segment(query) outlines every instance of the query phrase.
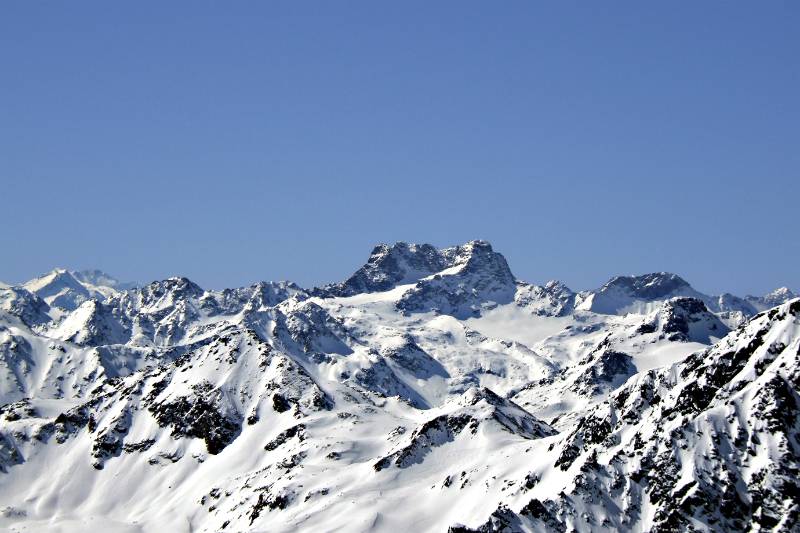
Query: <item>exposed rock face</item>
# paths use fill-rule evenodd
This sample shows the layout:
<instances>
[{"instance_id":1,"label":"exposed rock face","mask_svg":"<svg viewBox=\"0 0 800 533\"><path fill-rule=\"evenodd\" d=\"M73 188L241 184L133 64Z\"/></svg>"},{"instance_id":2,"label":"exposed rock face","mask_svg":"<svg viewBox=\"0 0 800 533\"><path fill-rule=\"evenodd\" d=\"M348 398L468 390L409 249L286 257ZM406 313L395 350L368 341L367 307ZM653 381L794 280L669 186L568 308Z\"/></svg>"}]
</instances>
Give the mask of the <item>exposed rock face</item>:
<instances>
[{"instance_id":1,"label":"exposed rock face","mask_svg":"<svg viewBox=\"0 0 800 533\"><path fill-rule=\"evenodd\" d=\"M484 241L472 241L462 246L440 249L427 245L408 244L400 242L393 245L380 245L374 249L367 263L346 281L313 290L312 294L323 297L338 296L351 296L355 294L386 291L399 285L417 283L397 303L398 309L408 312L436 311L462 318L479 314L482 306L511 302L516 291L515 280L503 256L493 251L491 245Z\"/></svg>"},{"instance_id":2,"label":"exposed rock face","mask_svg":"<svg viewBox=\"0 0 800 533\"><path fill-rule=\"evenodd\" d=\"M447 250L439 250L428 244L421 245L399 242L392 245L382 244L375 247L367 263L358 270L349 278L343 282L318 289L313 294L323 296L351 296L355 294L386 291L398 285L414 282L449 267L451 259Z\"/></svg>"},{"instance_id":3,"label":"exposed rock face","mask_svg":"<svg viewBox=\"0 0 800 533\"><path fill-rule=\"evenodd\" d=\"M502 255L494 252L490 244L484 241L473 241L463 246L441 251L453 266L433 276L421 280L401 297L396 304L399 310L409 313L414 312L435 311L461 318L480 315L481 309L513 301L516 291L515 279Z\"/></svg>"},{"instance_id":4,"label":"exposed rock face","mask_svg":"<svg viewBox=\"0 0 800 533\"><path fill-rule=\"evenodd\" d=\"M422 409L430 407L423 397L396 375L385 359L379 358L374 361L368 366L363 367L357 370L352 378L355 383L367 390L378 394L382 396L399 397L415 407Z\"/></svg>"},{"instance_id":5,"label":"exposed rock face","mask_svg":"<svg viewBox=\"0 0 800 533\"><path fill-rule=\"evenodd\" d=\"M225 398L220 389L215 389L211 383L205 381L193 385L190 394L157 401L149 408L161 427L170 427L174 438L187 437L201 438L205 441L208 452L213 455L217 454L233 441L241 430L242 420L240 414L224 406Z\"/></svg>"},{"instance_id":6,"label":"exposed rock face","mask_svg":"<svg viewBox=\"0 0 800 533\"><path fill-rule=\"evenodd\" d=\"M277 311L273 335L282 340L286 348L297 353L316 354L351 354L352 350L347 342L350 336L342 323L334 318L324 309L314 302L293 299L280 306Z\"/></svg>"},{"instance_id":7,"label":"exposed rock face","mask_svg":"<svg viewBox=\"0 0 800 533\"><path fill-rule=\"evenodd\" d=\"M692 290L691 285L678 275L666 272L661 272L635 276L618 276L610 280L601 290L601 292L609 292L616 290L629 294L634 297L646 300L654 300L663 298L681 291L688 291Z\"/></svg>"},{"instance_id":8,"label":"exposed rock face","mask_svg":"<svg viewBox=\"0 0 800 533\"><path fill-rule=\"evenodd\" d=\"M785 287L776 290L763 297L748 296L743 299L726 292L718 296L710 296L697 291L683 279L674 274L662 272L636 276L621 276L613 278L599 289L582 293L577 296L576 309L611 314L638 313L646 314L665 301L678 297L692 298L703 302L708 311L717 315L727 327L737 327L759 312L784 303L797 296Z\"/></svg>"},{"instance_id":9,"label":"exposed rock face","mask_svg":"<svg viewBox=\"0 0 800 533\"><path fill-rule=\"evenodd\" d=\"M522 283L518 283L518 288L515 297L515 302L535 314L545 316L567 316L574 311L577 294L576 294L560 281L551 280L544 287Z\"/></svg>"},{"instance_id":10,"label":"exposed rock face","mask_svg":"<svg viewBox=\"0 0 800 533\"><path fill-rule=\"evenodd\" d=\"M677 297L664 302L660 309L640 326L638 331L643 333L652 332L657 332L670 340L687 342L691 341L709 344L712 338L719 339L726 335L730 330L717 316L709 311L703 301L695 298Z\"/></svg>"},{"instance_id":11,"label":"exposed rock face","mask_svg":"<svg viewBox=\"0 0 800 533\"><path fill-rule=\"evenodd\" d=\"M71 341L83 346L101 346L127 343L139 346L169 347L185 343L187 337L203 332L197 324L207 319L221 319L243 315L251 316L267 310L290 298L301 300L308 296L299 286L289 282L262 282L249 287L219 291L205 291L187 278L170 278L112 296L103 302L96 300L86 301L51 329L51 334L59 339Z\"/></svg>"},{"instance_id":12,"label":"exposed rock face","mask_svg":"<svg viewBox=\"0 0 800 533\"><path fill-rule=\"evenodd\" d=\"M432 448L442 446L454 440L460 433L466 429L474 435L479 427L479 421L466 414L459 414L455 415L441 415L425 423L413 432L409 442L406 446L375 463L373 468L378 472L393 465L399 468L407 468L415 464L421 463Z\"/></svg>"},{"instance_id":13,"label":"exposed rock face","mask_svg":"<svg viewBox=\"0 0 800 533\"><path fill-rule=\"evenodd\" d=\"M624 353L603 346L589 355L584 362L585 368L573 383L571 388L580 394L596 395L615 388L626 381L630 377L636 373L636 368L631 357Z\"/></svg>"},{"instance_id":14,"label":"exposed rock face","mask_svg":"<svg viewBox=\"0 0 800 533\"><path fill-rule=\"evenodd\" d=\"M208 312L210 316L227 315L233 315L243 312L249 312L262 311L275 306L292 297L299 299L305 298L308 293L294 283L282 281L283 282L260 282L249 287L233 289L225 289L217 293L207 291L200 299L200 307Z\"/></svg>"},{"instance_id":15,"label":"exposed rock face","mask_svg":"<svg viewBox=\"0 0 800 533\"><path fill-rule=\"evenodd\" d=\"M427 379L434 376L449 377L446 369L435 359L418 345L411 336L406 334L401 336L398 340L382 347L380 354L414 376L419 379Z\"/></svg>"},{"instance_id":16,"label":"exposed rock face","mask_svg":"<svg viewBox=\"0 0 800 533\"><path fill-rule=\"evenodd\" d=\"M30 327L41 325L50 321L48 313L50 309L49 305L43 300L34 294L24 289L13 287L0 288L0 314L4 313L17 318Z\"/></svg>"},{"instance_id":17,"label":"exposed rock face","mask_svg":"<svg viewBox=\"0 0 800 533\"><path fill-rule=\"evenodd\" d=\"M638 312L647 307L646 303L669 299L676 296L699 297L704 297L692 288L685 280L675 274L664 272L634 276L618 276L613 278L599 289L590 294L580 305L580 309L599 313L614 314L628 312Z\"/></svg>"},{"instance_id":18,"label":"exposed rock face","mask_svg":"<svg viewBox=\"0 0 800 533\"><path fill-rule=\"evenodd\" d=\"M45 423L37 430L41 440L47 441L52 434L60 444L79 437L84 431L92 437L91 462L95 469L103 469L109 461L126 453L141 453L150 449L157 440L152 438L132 439L128 435L138 428L148 427L153 420L158 426L168 429L172 440L199 439L205 443L205 450L212 455L219 454L240 435L246 412L250 413L249 423L257 423L262 413L269 409L279 413L288 411L295 416L330 409L334 404L329 397L298 364L278 353L251 331L233 331L209 344L186 354L173 363L137 372L125 378L110 379L94 389L85 403L57 416L54 421ZM14 408L13 421L38 417L35 410ZM177 463L182 457L171 452L161 452L161 456L154 455L154 464L165 458ZM213 376L217 370L221 370L221 383L212 383L206 376Z\"/></svg>"},{"instance_id":19,"label":"exposed rock face","mask_svg":"<svg viewBox=\"0 0 800 533\"><path fill-rule=\"evenodd\" d=\"M393 466L403 469L421 463L432 450L452 442L462 434L476 435L480 429L486 425L493 425L525 439L536 439L554 435L556 432L546 424L538 420L514 403L499 396L490 390L473 387L467 391L456 405L455 409L435 417L424 423L411 434L406 443L397 450L375 463L373 467L377 472Z\"/></svg>"},{"instance_id":20,"label":"exposed rock face","mask_svg":"<svg viewBox=\"0 0 800 533\"><path fill-rule=\"evenodd\" d=\"M619 389L578 423L558 447L557 467L576 476L573 489L545 502L533 500L510 518L502 508L477 530L493 531L500 517L506 516L505 522L536 529L555 530L571 527L602 530L625 529L638 525L646 514L653 516L649 531L686 530L701 524L714 530L747 531L754 527L778 531L793 531L800 518L800 485L796 479L800 468L800 401L796 392L800 379L800 319L800 299L760 315L709 350L699 352L674 367L647 372ZM623 513L604 513L609 501L618 502Z\"/></svg>"}]
</instances>

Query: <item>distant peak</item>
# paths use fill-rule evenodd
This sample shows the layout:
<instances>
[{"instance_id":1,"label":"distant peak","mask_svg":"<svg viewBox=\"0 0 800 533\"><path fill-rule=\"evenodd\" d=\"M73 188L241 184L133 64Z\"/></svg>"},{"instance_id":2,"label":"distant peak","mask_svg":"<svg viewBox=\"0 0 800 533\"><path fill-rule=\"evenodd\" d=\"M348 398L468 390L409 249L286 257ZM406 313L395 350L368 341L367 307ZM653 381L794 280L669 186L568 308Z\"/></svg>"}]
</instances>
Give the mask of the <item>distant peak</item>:
<instances>
[{"instance_id":1,"label":"distant peak","mask_svg":"<svg viewBox=\"0 0 800 533\"><path fill-rule=\"evenodd\" d=\"M492 245L488 241L479 239L477 240L473 240L469 241L462 246L464 248L472 248L470 249L481 248L486 249L490 251L492 250Z\"/></svg>"},{"instance_id":2,"label":"distant peak","mask_svg":"<svg viewBox=\"0 0 800 533\"><path fill-rule=\"evenodd\" d=\"M548 292L553 293L574 293L566 284L559 280L549 280L544 287Z\"/></svg>"},{"instance_id":3,"label":"distant peak","mask_svg":"<svg viewBox=\"0 0 800 533\"><path fill-rule=\"evenodd\" d=\"M796 296L794 292L787 287L783 286L776 289L772 291L764 296L768 298L770 297L785 298L792 298Z\"/></svg>"},{"instance_id":4,"label":"distant peak","mask_svg":"<svg viewBox=\"0 0 800 533\"><path fill-rule=\"evenodd\" d=\"M495 252L489 242L481 240L474 240L456 248L456 256L451 266L464 265L465 270L472 272L482 271L486 273L491 273L513 283L514 277L503 255Z\"/></svg>"},{"instance_id":5,"label":"distant peak","mask_svg":"<svg viewBox=\"0 0 800 533\"><path fill-rule=\"evenodd\" d=\"M430 244L420 244L398 241L393 244L381 243L374 247L367 262L344 282L332 284L311 292L318 296L350 296L361 293L387 291L398 285L413 283L449 268L457 266L467 269L501 271L512 277L504 258L493 251L491 244L484 240L473 240L461 245L440 249Z\"/></svg>"},{"instance_id":6,"label":"distant peak","mask_svg":"<svg viewBox=\"0 0 800 533\"><path fill-rule=\"evenodd\" d=\"M334 296L350 296L356 294L370 292L378 292L388 290L399 284L410 283L444 269L448 266L440 250L429 244L420 244L408 243L400 241L391 245L383 243L374 247L367 262L344 282L333 284L314 291L317 295Z\"/></svg>"},{"instance_id":7,"label":"distant peak","mask_svg":"<svg viewBox=\"0 0 800 533\"><path fill-rule=\"evenodd\" d=\"M762 299L765 304L770 307L778 305L797 297L797 295L787 287L781 287L776 289L765 295Z\"/></svg>"},{"instance_id":8,"label":"distant peak","mask_svg":"<svg viewBox=\"0 0 800 533\"><path fill-rule=\"evenodd\" d=\"M635 275L626 275L616 276L610 279L609 283L618 282L625 282L629 281L633 283L648 284L660 283L666 281L677 281L681 283L688 284L685 280L675 273L662 271Z\"/></svg>"},{"instance_id":9,"label":"distant peak","mask_svg":"<svg viewBox=\"0 0 800 533\"><path fill-rule=\"evenodd\" d=\"M374 247L370 255L370 259L384 257L388 255L401 254L412 254L437 252L437 248L429 244L422 244L410 243L402 241L398 241L393 244L381 243Z\"/></svg>"},{"instance_id":10,"label":"distant peak","mask_svg":"<svg viewBox=\"0 0 800 533\"><path fill-rule=\"evenodd\" d=\"M581 302L577 309L607 314L615 314L631 312L638 313L649 312L649 303L655 302L678 296L685 296L699 298L705 301L708 297L698 292L686 281L676 274L668 272L655 272L640 275L618 276L611 279L598 290L590 292L588 297Z\"/></svg>"},{"instance_id":11,"label":"distant peak","mask_svg":"<svg viewBox=\"0 0 800 533\"><path fill-rule=\"evenodd\" d=\"M70 271L62 268L56 268L23 284L24 287L33 292L36 292L44 288L51 287L56 285L61 286L68 286L82 289L80 282L74 277Z\"/></svg>"},{"instance_id":12,"label":"distant peak","mask_svg":"<svg viewBox=\"0 0 800 533\"><path fill-rule=\"evenodd\" d=\"M72 278L74 277L70 271L64 268L54 268L54 269L38 277L37 279L43 279Z\"/></svg>"},{"instance_id":13,"label":"distant peak","mask_svg":"<svg viewBox=\"0 0 800 533\"><path fill-rule=\"evenodd\" d=\"M166 279L163 283L169 286L173 286L181 288L189 287L192 288L196 288L202 290L198 285L188 278L183 276L174 276Z\"/></svg>"},{"instance_id":14,"label":"distant peak","mask_svg":"<svg viewBox=\"0 0 800 533\"><path fill-rule=\"evenodd\" d=\"M708 313L709 311L703 301L699 298L683 296L677 296L665 301L662 308L681 309L689 313Z\"/></svg>"},{"instance_id":15,"label":"distant peak","mask_svg":"<svg viewBox=\"0 0 800 533\"><path fill-rule=\"evenodd\" d=\"M615 276L600 289L617 288L625 290L645 298L657 298L665 296L677 290L691 288L691 285L685 280L676 274L668 272L656 272L641 275L621 276Z\"/></svg>"},{"instance_id":16,"label":"distant peak","mask_svg":"<svg viewBox=\"0 0 800 533\"><path fill-rule=\"evenodd\" d=\"M152 282L142 289L146 292L151 292L155 294L166 292L185 293L188 295L201 296L205 291L198 285L186 277L170 277L164 280Z\"/></svg>"},{"instance_id":17,"label":"distant peak","mask_svg":"<svg viewBox=\"0 0 800 533\"><path fill-rule=\"evenodd\" d=\"M749 295L744 299L758 310L761 311L780 305L798 296L797 294L787 287L783 286L776 289L760 297Z\"/></svg>"},{"instance_id":18,"label":"distant peak","mask_svg":"<svg viewBox=\"0 0 800 533\"><path fill-rule=\"evenodd\" d=\"M71 275L81 282L100 287L107 287L115 289L122 290L134 287L136 284L133 283L123 282L103 271L98 269L83 269L85 270L71 271Z\"/></svg>"}]
</instances>

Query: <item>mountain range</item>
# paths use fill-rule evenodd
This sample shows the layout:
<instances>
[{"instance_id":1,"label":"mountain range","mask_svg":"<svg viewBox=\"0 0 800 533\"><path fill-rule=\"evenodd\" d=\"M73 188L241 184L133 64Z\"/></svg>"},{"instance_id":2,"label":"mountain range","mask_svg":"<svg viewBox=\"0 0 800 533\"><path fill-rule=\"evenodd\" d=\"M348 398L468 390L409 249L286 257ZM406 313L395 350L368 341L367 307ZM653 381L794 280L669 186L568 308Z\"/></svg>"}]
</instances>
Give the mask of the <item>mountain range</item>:
<instances>
[{"instance_id":1,"label":"mountain range","mask_svg":"<svg viewBox=\"0 0 800 533\"><path fill-rule=\"evenodd\" d=\"M12 531L504 531L800 531L800 298L785 286L763 296L705 295L676 274L663 272L615 277L596 290L575 292L557 280L539 286L516 279L504 257L483 240L446 248L406 243L375 246L366 263L344 281L310 289L285 281L208 291L182 276L140 285L122 283L102 272L58 269L20 285L0 284L0 527Z\"/></svg>"}]
</instances>

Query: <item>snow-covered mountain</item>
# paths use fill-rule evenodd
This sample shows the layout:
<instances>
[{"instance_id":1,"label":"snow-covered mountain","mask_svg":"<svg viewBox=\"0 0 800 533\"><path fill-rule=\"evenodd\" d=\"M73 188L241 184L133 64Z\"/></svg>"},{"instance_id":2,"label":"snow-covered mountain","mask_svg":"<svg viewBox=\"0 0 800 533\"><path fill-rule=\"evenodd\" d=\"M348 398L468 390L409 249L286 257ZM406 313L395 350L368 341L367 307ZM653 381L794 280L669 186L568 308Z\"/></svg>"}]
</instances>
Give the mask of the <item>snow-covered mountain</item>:
<instances>
[{"instance_id":1,"label":"snow-covered mountain","mask_svg":"<svg viewBox=\"0 0 800 533\"><path fill-rule=\"evenodd\" d=\"M547 450L551 455L541 461L537 477L548 486L532 490L522 498L498 506L479 530L523 529L564 531L569 529L607 531L642 529L650 531L679 531L696 530L739 531L746 530L797 531L800 520L800 482L798 478L800 443L800 404L796 390L800 380L800 299L763 313L707 350L697 351L682 362L636 375L579 419L569 431L563 431ZM456 531L473 530L457 526Z\"/></svg>"},{"instance_id":2,"label":"snow-covered mountain","mask_svg":"<svg viewBox=\"0 0 800 533\"><path fill-rule=\"evenodd\" d=\"M646 313L653 310L659 303L674 297L688 297L702 301L710 311L714 312L729 325L738 326L750 317L762 311L778 305L797 297L792 291L785 287L780 288L762 297L749 296L742 298L726 293L716 296L706 295L696 290L687 282L676 274L662 272L635 276L617 276L595 291L586 291L578 296L579 302L576 309L609 314Z\"/></svg>"},{"instance_id":3,"label":"snow-covered mountain","mask_svg":"<svg viewBox=\"0 0 800 533\"><path fill-rule=\"evenodd\" d=\"M98 270L70 271L59 267L48 273L33 279L21 285L22 288L41 298L52 308L65 311L71 311L75 309L82 303L92 299L103 300L125 290L135 287L133 283L123 283L108 275Z\"/></svg>"},{"instance_id":4,"label":"snow-covered mountain","mask_svg":"<svg viewBox=\"0 0 800 533\"><path fill-rule=\"evenodd\" d=\"M786 287L781 287L761 297L758 297L750 295L745 297L745 301L758 311L762 311L774 307L792 299L794 299L800 296Z\"/></svg>"},{"instance_id":5,"label":"snow-covered mountain","mask_svg":"<svg viewBox=\"0 0 800 533\"><path fill-rule=\"evenodd\" d=\"M100 270L96 269L71 271L72 276L82 284L97 287L105 287L114 289L118 291L122 291L134 288L138 285L132 282L123 282Z\"/></svg>"},{"instance_id":6,"label":"snow-covered mountain","mask_svg":"<svg viewBox=\"0 0 800 533\"><path fill-rule=\"evenodd\" d=\"M616 277L595 291L574 292L557 280L538 286L516 279L504 258L483 240L447 248L403 243L376 246L366 263L345 281L307 290L289 282L264 282L246 287L211 292L182 277L127 287L104 273L58 270L17 287L0 287L0 528L22 531L620 531L797 531L800 514L798 455L800 448L800 301L786 288L762 297L707 296L673 273Z\"/></svg>"}]
</instances>

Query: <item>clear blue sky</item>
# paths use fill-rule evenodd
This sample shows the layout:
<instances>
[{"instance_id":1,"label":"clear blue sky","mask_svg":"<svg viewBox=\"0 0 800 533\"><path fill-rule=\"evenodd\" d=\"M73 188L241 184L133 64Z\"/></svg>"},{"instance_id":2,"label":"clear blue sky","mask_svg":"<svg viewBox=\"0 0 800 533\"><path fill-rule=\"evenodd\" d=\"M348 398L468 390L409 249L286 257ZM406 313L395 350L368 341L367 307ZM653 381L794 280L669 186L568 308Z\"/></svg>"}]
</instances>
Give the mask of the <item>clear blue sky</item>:
<instances>
[{"instance_id":1,"label":"clear blue sky","mask_svg":"<svg viewBox=\"0 0 800 533\"><path fill-rule=\"evenodd\" d=\"M800 218L800 5L796 2L194 2L11 2L0 8L0 278L15 283L57 266L101 268L123 279L147 281L181 273L208 287L238 286L261 279L290 279L309 285L341 279L362 263L375 243L402 240L448 245L476 238L488 239L506 256L517 277L536 282L558 277L577 289L595 287L614 274L669 270L683 275L700 290L762 293L780 284L800 289Z\"/></svg>"}]
</instances>

